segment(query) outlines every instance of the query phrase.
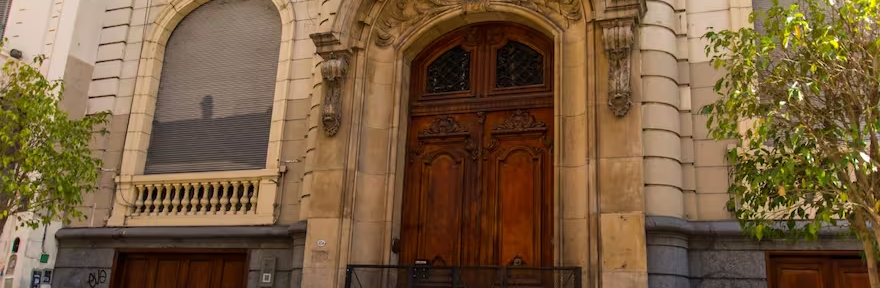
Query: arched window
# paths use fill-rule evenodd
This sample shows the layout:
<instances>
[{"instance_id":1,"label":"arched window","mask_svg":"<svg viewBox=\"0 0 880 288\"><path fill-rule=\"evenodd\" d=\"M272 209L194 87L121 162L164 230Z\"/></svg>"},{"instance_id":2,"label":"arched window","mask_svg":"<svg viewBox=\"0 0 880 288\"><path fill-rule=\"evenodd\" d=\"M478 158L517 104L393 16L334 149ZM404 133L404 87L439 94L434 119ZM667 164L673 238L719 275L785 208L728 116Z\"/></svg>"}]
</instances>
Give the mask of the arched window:
<instances>
[{"instance_id":1,"label":"arched window","mask_svg":"<svg viewBox=\"0 0 880 288\"><path fill-rule=\"evenodd\" d=\"M12 244L11 251L13 253L17 253L19 249L20 243L20 238L16 237L13 242Z\"/></svg>"},{"instance_id":2,"label":"arched window","mask_svg":"<svg viewBox=\"0 0 880 288\"><path fill-rule=\"evenodd\" d=\"M265 169L281 41L281 19L271 0L213 0L199 7L186 16L173 31L166 45L145 167L145 174L152 174Z\"/></svg>"},{"instance_id":3,"label":"arched window","mask_svg":"<svg viewBox=\"0 0 880 288\"><path fill-rule=\"evenodd\" d=\"M435 45L419 54L413 61L412 95L413 113L417 113L426 107L436 105L445 105L456 99L476 105L483 102L497 100L503 98L513 100L533 101L540 98L552 102L552 41L535 31L521 26L498 26L495 22L460 28L435 41Z\"/></svg>"}]
</instances>

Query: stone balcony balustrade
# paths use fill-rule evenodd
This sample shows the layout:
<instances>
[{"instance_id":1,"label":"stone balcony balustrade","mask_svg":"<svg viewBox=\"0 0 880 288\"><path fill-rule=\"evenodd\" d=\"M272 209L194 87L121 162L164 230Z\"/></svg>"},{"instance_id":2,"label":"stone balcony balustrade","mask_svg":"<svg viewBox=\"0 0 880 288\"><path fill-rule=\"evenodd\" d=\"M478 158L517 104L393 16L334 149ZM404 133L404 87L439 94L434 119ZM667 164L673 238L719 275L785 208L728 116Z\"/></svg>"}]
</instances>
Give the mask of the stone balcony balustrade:
<instances>
[{"instance_id":1,"label":"stone balcony balustrade","mask_svg":"<svg viewBox=\"0 0 880 288\"><path fill-rule=\"evenodd\" d=\"M277 171L268 169L264 170L218 172L123 176L117 177L117 189L114 207L108 226L218 226L241 225L271 225L274 221L275 199L277 187L276 183L278 175Z\"/></svg>"}]
</instances>

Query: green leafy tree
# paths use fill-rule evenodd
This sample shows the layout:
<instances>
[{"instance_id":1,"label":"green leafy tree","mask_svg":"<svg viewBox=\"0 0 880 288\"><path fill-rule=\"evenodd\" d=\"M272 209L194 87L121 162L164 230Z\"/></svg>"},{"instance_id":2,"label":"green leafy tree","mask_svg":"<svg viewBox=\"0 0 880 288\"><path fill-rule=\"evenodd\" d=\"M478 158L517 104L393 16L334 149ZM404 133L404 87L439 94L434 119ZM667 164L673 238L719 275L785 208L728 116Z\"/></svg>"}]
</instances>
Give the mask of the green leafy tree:
<instances>
[{"instance_id":1,"label":"green leafy tree","mask_svg":"<svg viewBox=\"0 0 880 288\"><path fill-rule=\"evenodd\" d=\"M107 121L107 113L92 115L79 119L71 119L59 106L63 86L61 81L49 81L37 70L43 62L43 57L37 57L32 64L10 59L3 66L0 75L0 228L11 217L17 217L22 225L34 228L58 220L68 223L74 219L80 219L85 216L76 208L82 201L82 194L95 190L102 161L93 157L89 145L94 129Z\"/></svg>"},{"instance_id":2,"label":"green leafy tree","mask_svg":"<svg viewBox=\"0 0 880 288\"><path fill-rule=\"evenodd\" d=\"M880 287L877 272L876 242L880 233L880 97L880 72L877 58L880 53L877 0L802 0L792 5L780 5L776 0L768 10L752 12L751 21L763 21L763 31L745 28L734 31L712 31L703 36L710 41L706 51L715 67L726 69L726 73L713 88L720 96L718 101L703 108L702 112L709 115L707 126L713 139L739 139L743 146L728 153L731 167L730 207L745 230L758 238L789 236L793 239L816 239L822 227L845 224L862 240L869 268L871 287Z\"/></svg>"}]
</instances>

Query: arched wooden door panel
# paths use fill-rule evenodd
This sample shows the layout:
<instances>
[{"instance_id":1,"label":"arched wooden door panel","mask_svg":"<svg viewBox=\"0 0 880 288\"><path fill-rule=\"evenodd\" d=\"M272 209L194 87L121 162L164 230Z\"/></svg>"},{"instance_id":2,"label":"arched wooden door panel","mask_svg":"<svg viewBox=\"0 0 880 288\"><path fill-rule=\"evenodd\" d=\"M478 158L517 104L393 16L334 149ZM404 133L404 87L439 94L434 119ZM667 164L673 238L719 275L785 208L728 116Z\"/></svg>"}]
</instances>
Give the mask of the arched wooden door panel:
<instances>
[{"instance_id":1,"label":"arched wooden door panel","mask_svg":"<svg viewBox=\"0 0 880 288\"><path fill-rule=\"evenodd\" d=\"M522 265L536 267L552 265L552 141L553 137L552 42L544 35L522 25L495 23L486 23L460 28L437 40L412 62L410 121L407 137L407 165L405 173L401 238L401 264L412 264L417 260L436 261L440 264L460 266L495 265Z\"/></svg>"}]
</instances>

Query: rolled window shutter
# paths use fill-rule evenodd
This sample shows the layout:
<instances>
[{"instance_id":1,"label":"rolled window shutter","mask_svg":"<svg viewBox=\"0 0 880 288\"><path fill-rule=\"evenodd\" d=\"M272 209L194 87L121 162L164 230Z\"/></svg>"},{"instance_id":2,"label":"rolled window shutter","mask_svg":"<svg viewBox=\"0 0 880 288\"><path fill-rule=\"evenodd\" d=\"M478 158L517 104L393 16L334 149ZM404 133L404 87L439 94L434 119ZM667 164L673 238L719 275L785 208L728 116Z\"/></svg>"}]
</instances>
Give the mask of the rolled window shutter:
<instances>
[{"instance_id":1,"label":"rolled window shutter","mask_svg":"<svg viewBox=\"0 0 880 288\"><path fill-rule=\"evenodd\" d=\"M265 167L281 37L281 21L277 10L270 0L215 0L202 5L185 17L172 33L167 43L144 174L177 173L261 169Z\"/></svg>"},{"instance_id":2,"label":"rolled window shutter","mask_svg":"<svg viewBox=\"0 0 880 288\"><path fill-rule=\"evenodd\" d=\"M0 36L5 37L5 33L6 29L11 8L12 0L0 0Z\"/></svg>"}]
</instances>

